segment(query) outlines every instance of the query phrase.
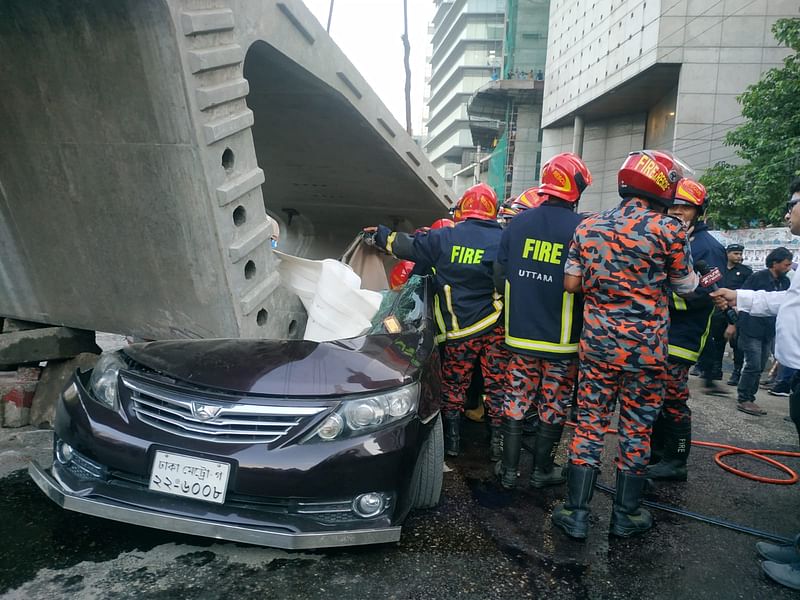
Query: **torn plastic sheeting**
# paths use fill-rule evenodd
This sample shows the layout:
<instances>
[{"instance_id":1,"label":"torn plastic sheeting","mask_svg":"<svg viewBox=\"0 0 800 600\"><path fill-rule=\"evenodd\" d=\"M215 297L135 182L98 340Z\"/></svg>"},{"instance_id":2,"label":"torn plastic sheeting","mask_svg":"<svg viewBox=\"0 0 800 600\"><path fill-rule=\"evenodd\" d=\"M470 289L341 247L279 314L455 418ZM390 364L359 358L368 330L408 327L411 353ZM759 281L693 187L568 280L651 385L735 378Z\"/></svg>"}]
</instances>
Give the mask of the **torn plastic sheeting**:
<instances>
[{"instance_id":1,"label":"torn plastic sheeting","mask_svg":"<svg viewBox=\"0 0 800 600\"><path fill-rule=\"evenodd\" d=\"M361 278L361 288L376 291L386 290L390 288L383 260L385 253L372 246L365 244L362 237L358 235L347 249L339 261L350 266L355 273Z\"/></svg>"},{"instance_id":2,"label":"torn plastic sheeting","mask_svg":"<svg viewBox=\"0 0 800 600\"><path fill-rule=\"evenodd\" d=\"M274 251L281 260L278 269L283 283L299 296L308 314L308 320L304 335L305 340L321 342L349 338L360 334L371 326L371 321L381 304L382 294L378 292L360 289L361 279L350 267L332 259L315 260L305 259Z\"/></svg>"}]
</instances>

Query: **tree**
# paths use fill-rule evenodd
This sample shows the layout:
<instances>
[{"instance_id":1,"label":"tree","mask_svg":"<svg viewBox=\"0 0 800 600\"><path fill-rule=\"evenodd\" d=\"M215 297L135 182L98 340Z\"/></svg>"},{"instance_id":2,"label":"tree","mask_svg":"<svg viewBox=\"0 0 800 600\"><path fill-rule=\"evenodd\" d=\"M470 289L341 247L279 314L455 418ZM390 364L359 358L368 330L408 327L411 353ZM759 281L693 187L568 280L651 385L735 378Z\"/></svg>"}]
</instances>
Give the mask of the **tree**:
<instances>
[{"instance_id":1,"label":"tree","mask_svg":"<svg viewBox=\"0 0 800 600\"><path fill-rule=\"evenodd\" d=\"M768 224L781 224L785 213L786 191L791 178L800 174L800 18L778 19L771 29L777 41L795 51L785 59L783 67L770 69L754 84L738 97L746 122L726 134L724 144L735 148L736 154L746 162L737 166L722 161L708 169L701 179L708 190L712 203L709 216L722 228L746 226L753 220L762 220Z\"/></svg>"}]
</instances>

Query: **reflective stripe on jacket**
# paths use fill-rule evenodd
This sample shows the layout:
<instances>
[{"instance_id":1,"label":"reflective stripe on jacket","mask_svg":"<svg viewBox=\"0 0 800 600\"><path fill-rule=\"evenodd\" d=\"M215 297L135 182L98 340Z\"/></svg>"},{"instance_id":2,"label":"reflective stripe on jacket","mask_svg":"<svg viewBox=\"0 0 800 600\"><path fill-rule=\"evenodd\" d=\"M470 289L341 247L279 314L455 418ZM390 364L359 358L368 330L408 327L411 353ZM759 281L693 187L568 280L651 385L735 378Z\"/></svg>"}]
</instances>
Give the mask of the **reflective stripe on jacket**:
<instances>
[{"instance_id":1,"label":"reflective stripe on jacket","mask_svg":"<svg viewBox=\"0 0 800 600\"><path fill-rule=\"evenodd\" d=\"M404 233L393 232L383 225L379 226L375 238L376 244L389 250L397 257L431 265L437 293L434 302L434 314L438 326L448 340L465 339L483 333L495 325L502 314L503 306L500 296L494 289L492 274L502 231L495 221L468 219L453 227L434 230L412 236Z\"/></svg>"},{"instance_id":2,"label":"reflective stripe on jacket","mask_svg":"<svg viewBox=\"0 0 800 600\"><path fill-rule=\"evenodd\" d=\"M564 290L564 267L570 242L581 217L565 203L551 201L536 208L530 209L514 217L503 232L497 261L505 274L506 335L505 343L512 351L553 359L569 358L577 355L582 322L583 301Z\"/></svg>"},{"instance_id":3,"label":"reflective stripe on jacket","mask_svg":"<svg viewBox=\"0 0 800 600\"><path fill-rule=\"evenodd\" d=\"M668 346L669 358L677 362L696 363L708 338L714 306L708 295L708 290L698 287L693 296L684 299L673 293L670 303L670 323L668 333ZM727 265L727 256L724 248L708 231L706 224L701 222L697 224L690 240L690 247L694 263L703 260L711 267L717 267L721 273L725 272Z\"/></svg>"}]
</instances>

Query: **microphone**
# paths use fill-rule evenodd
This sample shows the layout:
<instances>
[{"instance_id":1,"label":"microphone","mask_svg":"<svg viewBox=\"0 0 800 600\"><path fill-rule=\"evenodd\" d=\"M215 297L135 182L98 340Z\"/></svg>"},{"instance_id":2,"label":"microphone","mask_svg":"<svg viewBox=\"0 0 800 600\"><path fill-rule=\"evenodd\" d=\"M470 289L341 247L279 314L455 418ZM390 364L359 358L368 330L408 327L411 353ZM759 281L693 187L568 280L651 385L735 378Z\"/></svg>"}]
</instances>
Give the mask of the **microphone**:
<instances>
[{"instance_id":1,"label":"microphone","mask_svg":"<svg viewBox=\"0 0 800 600\"><path fill-rule=\"evenodd\" d=\"M720 270L716 267L711 268L704 260L700 260L695 263L696 270L701 274L699 285L703 287L708 288L712 291L716 291L720 289L717 283L723 278ZM738 317L736 311L729 307L724 311L727 320L729 324L736 324Z\"/></svg>"}]
</instances>

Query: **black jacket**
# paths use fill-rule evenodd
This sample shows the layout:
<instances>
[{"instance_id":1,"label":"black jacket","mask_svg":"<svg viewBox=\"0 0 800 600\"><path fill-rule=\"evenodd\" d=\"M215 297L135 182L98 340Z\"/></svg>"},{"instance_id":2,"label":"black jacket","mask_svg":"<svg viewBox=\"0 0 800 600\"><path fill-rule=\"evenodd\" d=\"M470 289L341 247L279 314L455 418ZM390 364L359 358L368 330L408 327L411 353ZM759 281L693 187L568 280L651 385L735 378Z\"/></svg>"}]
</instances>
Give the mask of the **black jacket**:
<instances>
[{"instance_id":1,"label":"black jacket","mask_svg":"<svg viewBox=\"0 0 800 600\"><path fill-rule=\"evenodd\" d=\"M669 361L695 364L709 334L711 318L714 311L714 306L705 288L698 288L692 296L685 299L673 294L670 300L670 322L668 335L669 343ZM706 224L701 222L696 225L690 239L690 246L693 262L705 261L711 267L717 267L721 273L725 272L727 265L727 256L724 248L709 232Z\"/></svg>"},{"instance_id":2,"label":"black jacket","mask_svg":"<svg viewBox=\"0 0 800 600\"><path fill-rule=\"evenodd\" d=\"M437 292L435 299L434 311L438 326L448 340L462 340L479 335L494 327L502 313L503 303L493 287L493 264L496 259L502 230L495 221L468 219L453 227L432 230L423 235L413 236L393 231L380 224L375 239L376 244L402 259L410 260L432 268Z\"/></svg>"},{"instance_id":3,"label":"black jacket","mask_svg":"<svg viewBox=\"0 0 800 600\"><path fill-rule=\"evenodd\" d=\"M505 276L504 286L506 318L505 322L506 344L512 351L552 359L564 359L576 357L582 324L583 303L581 298L564 291L564 265L575 230L582 219L568 204L548 203L539 207L527 210L514 217L503 232L498 257L498 273Z\"/></svg>"},{"instance_id":4,"label":"black jacket","mask_svg":"<svg viewBox=\"0 0 800 600\"><path fill-rule=\"evenodd\" d=\"M751 268L742 264L737 265L730 269L727 268L727 258L726 256L725 268L722 268L723 278L719 285L721 287L734 290L740 289L744 283L753 273Z\"/></svg>"}]
</instances>

